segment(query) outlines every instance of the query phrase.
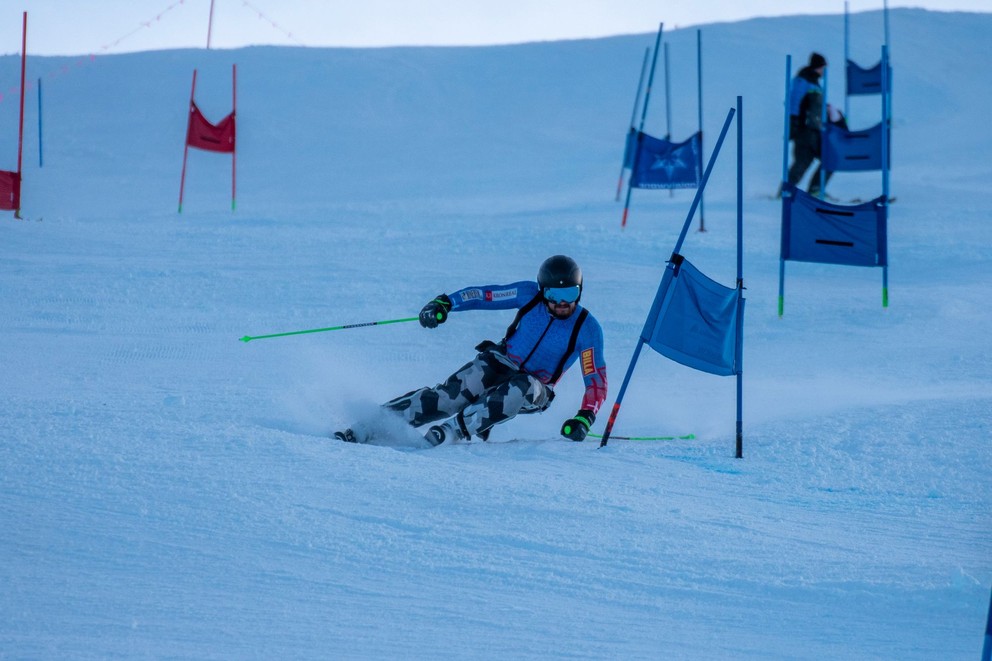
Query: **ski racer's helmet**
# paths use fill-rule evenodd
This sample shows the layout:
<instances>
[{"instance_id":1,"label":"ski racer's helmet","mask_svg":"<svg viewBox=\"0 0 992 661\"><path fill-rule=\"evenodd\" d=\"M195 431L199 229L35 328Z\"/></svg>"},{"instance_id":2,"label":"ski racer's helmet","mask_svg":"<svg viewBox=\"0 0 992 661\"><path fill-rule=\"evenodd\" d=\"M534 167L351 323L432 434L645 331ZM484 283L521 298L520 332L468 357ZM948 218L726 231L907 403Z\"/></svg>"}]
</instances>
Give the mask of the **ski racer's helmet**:
<instances>
[{"instance_id":1,"label":"ski racer's helmet","mask_svg":"<svg viewBox=\"0 0 992 661\"><path fill-rule=\"evenodd\" d=\"M571 303L578 301L581 296L582 286L582 272L577 263L570 257L563 255L555 255L545 260L540 266L537 281L545 300L553 302L563 301Z\"/></svg>"}]
</instances>

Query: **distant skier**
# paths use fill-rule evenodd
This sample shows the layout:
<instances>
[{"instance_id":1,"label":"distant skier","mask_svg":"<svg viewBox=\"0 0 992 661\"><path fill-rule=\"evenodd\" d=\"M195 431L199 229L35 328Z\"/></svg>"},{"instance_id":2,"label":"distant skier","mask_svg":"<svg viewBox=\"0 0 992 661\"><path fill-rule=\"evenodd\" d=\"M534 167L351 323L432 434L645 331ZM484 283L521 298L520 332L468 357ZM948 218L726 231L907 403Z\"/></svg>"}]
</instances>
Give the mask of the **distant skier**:
<instances>
[{"instance_id":1,"label":"distant skier","mask_svg":"<svg viewBox=\"0 0 992 661\"><path fill-rule=\"evenodd\" d=\"M810 55L809 64L801 69L792 81L789 102L790 120L789 137L793 144L793 162L788 171L787 179L790 184L797 185L803 178L813 161L821 158L821 139L824 92L820 82L827 65L826 59L820 54L815 52ZM807 191L817 197L820 193L820 165L814 171ZM833 172L824 171L824 187Z\"/></svg>"},{"instance_id":2,"label":"distant skier","mask_svg":"<svg viewBox=\"0 0 992 661\"><path fill-rule=\"evenodd\" d=\"M574 260L564 255L556 255L545 260L540 267L536 281L523 281L510 284L466 287L449 295L441 294L424 306L419 316L422 327L436 328L454 311L519 309L500 343L487 340L477 346L478 354L441 384L413 391L381 405L415 427L447 419L441 424L430 427L424 438L433 445L470 438L474 435L486 441L493 427L522 413L544 412L554 397L553 388L561 376L576 360L580 361L585 390L578 412L562 424L561 435L572 441L584 440L608 391L601 325L579 303L583 285L581 270ZM368 442L368 435L357 424L355 428L336 432L334 437L347 442Z\"/></svg>"}]
</instances>

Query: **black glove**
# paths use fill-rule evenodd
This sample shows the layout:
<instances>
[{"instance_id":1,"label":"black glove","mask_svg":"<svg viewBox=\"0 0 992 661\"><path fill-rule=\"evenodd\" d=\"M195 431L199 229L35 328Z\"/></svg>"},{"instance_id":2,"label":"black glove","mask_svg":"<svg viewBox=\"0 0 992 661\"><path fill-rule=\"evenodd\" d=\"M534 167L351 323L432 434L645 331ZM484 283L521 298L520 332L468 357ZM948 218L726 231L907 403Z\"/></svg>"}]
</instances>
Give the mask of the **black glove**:
<instances>
[{"instance_id":1,"label":"black glove","mask_svg":"<svg viewBox=\"0 0 992 661\"><path fill-rule=\"evenodd\" d=\"M450 298L445 294L440 294L430 302L424 306L419 315L419 321L421 325L426 328L435 328L440 324L445 322L452 304Z\"/></svg>"},{"instance_id":2,"label":"black glove","mask_svg":"<svg viewBox=\"0 0 992 661\"><path fill-rule=\"evenodd\" d=\"M589 410L579 410L576 416L565 421L561 429L561 435L566 438L573 441L583 441L595 419L595 414Z\"/></svg>"}]
</instances>

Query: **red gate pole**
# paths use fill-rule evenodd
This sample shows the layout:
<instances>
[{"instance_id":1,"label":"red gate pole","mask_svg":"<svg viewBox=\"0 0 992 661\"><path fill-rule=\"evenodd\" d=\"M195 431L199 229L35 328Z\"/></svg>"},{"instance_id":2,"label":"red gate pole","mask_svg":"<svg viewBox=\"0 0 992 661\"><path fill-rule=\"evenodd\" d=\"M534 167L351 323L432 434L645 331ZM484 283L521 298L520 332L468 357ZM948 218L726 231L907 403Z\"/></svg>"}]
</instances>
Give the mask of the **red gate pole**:
<instances>
[{"instance_id":1,"label":"red gate pole","mask_svg":"<svg viewBox=\"0 0 992 661\"><path fill-rule=\"evenodd\" d=\"M232 117L234 121L234 145L232 145L232 213L236 207L236 156L237 134L236 96L236 64L232 64Z\"/></svg>"},{"instance_id":2,"label":"red gate pole","mask_svg":"<svg viewBox=\"0 0 992 661\"><path fill-rule=\"evenodd\" d=\"M18 188L20 188L22 176L23 131L24 119L25 89L26 40L27 22L27 11L23 12L22 39L21 78L19 128L18 149L17 170ZM20 219L20 191L18 191L17 200L17 208L13 217Z\"/></svg>"},{"instance_id":3,"label":"red gate pole","mask_svg":"<svg viewBox=\"0 0 992 661\"><path fill-rule=\"evenodd\" d=\"M178 213L182 212L183 195L189 144L189 130L192 119L192 108L195 91L196 75L197 71L194 68L190 101L188 109L187 133L184 137L184 151L179 198Z\"/></svg>"},{"instance_id":4,"label":"red gate pole","mask_svg":"<svg viewBox=\"0 0 992 661\"><path fill-rule=\"evenodd\" d=\"M214 0L211 0L210 7L208 25L207 43L206 46L207 50L209 50L211 46L212 23L214 11Z\"/></svg>"}]
</instances>

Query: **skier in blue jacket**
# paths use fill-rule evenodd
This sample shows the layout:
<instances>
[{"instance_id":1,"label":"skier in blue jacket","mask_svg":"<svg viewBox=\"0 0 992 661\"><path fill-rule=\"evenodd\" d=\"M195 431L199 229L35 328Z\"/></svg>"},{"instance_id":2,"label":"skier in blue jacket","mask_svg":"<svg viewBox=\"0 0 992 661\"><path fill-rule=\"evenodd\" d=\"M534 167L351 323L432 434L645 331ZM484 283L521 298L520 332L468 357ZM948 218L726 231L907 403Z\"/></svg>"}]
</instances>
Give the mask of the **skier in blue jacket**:
<instances>
[{"instance_id":1,"label":"skier in blue jacket","mask_svg":"<svg viewBox=\"0 0 992 661\"><path fill-rule=\"evenodd\" d=\"M575 261L565 255L556 255L543 261L536 281L523 281L510 284L466 287L447 295L441 294L425 305L420 314L420 324L427 328L435 328L446 321L451 311L518 309L517 314L500 342L484 341L476 347L478 355L437 386L420 388L383 404L384 408L399 415L409 424L415 427L444 420L442 424L431 426L424 437L433 445L475 437L486 440L493 426L523 413L541 412L547 409L554 397L553 387L568 368L579 360L586 389L577 413L562 424L561 435L569 440L583 441L608 393L601 325L579 303L582 291L582 273ZM350 442L366 442L362 434L348 429L334 434L338 439Z\"/></svg>"}]
</instances>

